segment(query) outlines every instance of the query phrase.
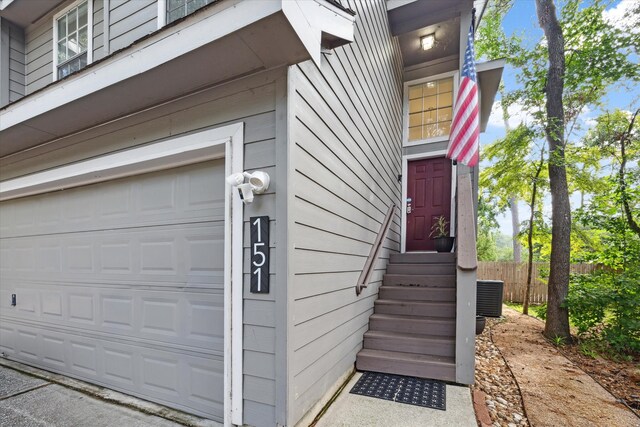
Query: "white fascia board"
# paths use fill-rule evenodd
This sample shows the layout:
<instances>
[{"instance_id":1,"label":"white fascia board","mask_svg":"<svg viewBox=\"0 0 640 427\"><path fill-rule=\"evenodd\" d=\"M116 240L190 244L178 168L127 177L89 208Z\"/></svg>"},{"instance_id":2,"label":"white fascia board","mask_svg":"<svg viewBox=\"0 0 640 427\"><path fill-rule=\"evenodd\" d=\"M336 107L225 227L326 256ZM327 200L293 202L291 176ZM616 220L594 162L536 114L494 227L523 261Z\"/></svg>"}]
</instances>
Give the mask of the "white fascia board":
<instances>
[{"instance_id":1,"label":"white fascia board","mask_svg":"<svg viewBox=\"0 0 640 427\"><path fill-rule=\"evenodd\" d=\"M418 0L387 0L387 11L391 10L404 6L408 4L413 3Z\"/></svg>"},{"instance_id":2,"label":"white fascia board","mask_svg":"<svg viewBox=\"0 0 640 427\"><path fill-rule=\"evenodd\" d=\"M282 0L282 11L288 20L309 53L313 61L319 66L321 65L322 41L322 33L324 32L335 36L350 42L354 41L354 27L355 17L321 0L310 1L288 0Z\"/></svg>"},{"instance_id":3,"label":"white fascia board","mask_svg":"<svg viewBox=\"0 0 640 427\"><path fill-rule=\"evenodd\" d=\"M14 0L0 0L0 10L4 10L14 2Z\"/></svg>"},{"instance_id":4,"label":"white fascia board","mask_svg":"<svg viewBox=\"0 0 640 427\"><path fill-rule=\"evenodd\" d=\"M71 164L9 180L0 182L0 201L71 188L114 179L220 158L225 157L225 145L230 139L226 128L220 128L171 139Z\"/></svg>"},{"instance_id":5,"label":"white fascia board","mask_svg":"<svg viewBox=\"0 0 640 427\"><path fill-rule=\"evenodd\" d=\"M245 1L225 1L207 11L209 16L197 15L198 21L186 20L169 31L156 34L125 51L89 68L85 72L61 82L13 104L0 111L0 132L32 118L106 88L114 84L150 70L178 57L221 38L281 10L283 5L280 0L264 0L259 2Z\"/></svg>"}]
</instances>

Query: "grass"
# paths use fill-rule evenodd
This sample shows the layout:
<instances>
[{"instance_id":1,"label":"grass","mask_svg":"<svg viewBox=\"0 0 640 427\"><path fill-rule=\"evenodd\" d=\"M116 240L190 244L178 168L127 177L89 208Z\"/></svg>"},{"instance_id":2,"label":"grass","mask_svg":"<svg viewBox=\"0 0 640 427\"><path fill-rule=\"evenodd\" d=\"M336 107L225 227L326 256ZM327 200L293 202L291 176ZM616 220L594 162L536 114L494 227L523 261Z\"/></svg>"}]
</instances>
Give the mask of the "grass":
<instances>
[{"instance_id":1,"label":"grass","mask_svg":"<svg viewBox=\"0 0 640 427\"><path fill-rule=\"evenodd\" d=\"M504 302L504 304L513 309L521 313L522 313L523 307L522 303L512 302ZM542 318L537 315L537 310L536 312L535 307L538 305L534 305L530 304L529 307L529 313L528 313L530 316L535 317L541 320L543 320Z\"/></svg>"}]
</instances>

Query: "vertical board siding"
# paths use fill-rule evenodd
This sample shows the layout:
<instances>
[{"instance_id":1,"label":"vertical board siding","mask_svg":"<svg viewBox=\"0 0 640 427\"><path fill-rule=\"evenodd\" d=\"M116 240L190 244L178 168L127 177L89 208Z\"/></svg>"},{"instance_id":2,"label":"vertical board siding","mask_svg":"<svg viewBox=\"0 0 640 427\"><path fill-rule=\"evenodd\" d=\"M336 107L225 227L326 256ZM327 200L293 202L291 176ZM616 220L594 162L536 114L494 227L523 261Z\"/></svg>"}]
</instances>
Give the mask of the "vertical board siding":
<instances>
[{"instance_id":1,"label":"vertical board siding","mask_svg":"<svg viewBox=\"0 0 640 427\"><path fill-rule=\"evenodd\" d=\"M56 141L56 146L42 146L27 153L21 153L6 159L0 159L0 181L55 167L199 129L244 122L245 171L259 169L268 172L271 177L270 189L264 194L256 197L255 202L245 207L244 216L244 309L243 324L244 383L245 391L243 407L244 424L258 426L275 426L276 328L275 291L268 294L252 294L248 291L250 278L249 269L250 260L249 218L253 216L270 215L270 237L269 248L272 265L270 278L272 289L284 285L278 282L275 265L276 259L276 173L276 79L285 79L284 68L250 77L196 94L78 135Z\"/></svg>"},{"instance_id":2,"label":"vertical board siding","mask_svg":"<svg viewBox=\"0 0 640 427\"><path fill-rule=\"evenodd\" d=\"M32 93L47 85L53 81L52 69L53 65L53 26L52 13L51 17L43 19L26 29L25 40L26 94Z\"/></svg>"},{"instance_id":3,"label":"vertical board siding","mask_svg":"<svg viewBox=\"0 0 640 427\"><path fill-rule=\"evenodd\" d=\"M356 12L355 41L323 56L321 68L310 61L292 67L290 95L292 102L290 187L293 191L291 240L292 248L289 291L291 295L289 381L291 401L288 425L295 425L354 364L390 253L399 251L400 242L400 216L397 210L369 285L360 296L355 296L355 286L389 206L393 203L400 207L400 185L397 178L401 170L402 68L398 43L389 34L385 1L342 1Z\"/></svg>"},{"instance_id":4,"label":"vertical board siding","mask_svg":"<svg viewBox=\"0 0 640 427\"><path fill-rule=\"evenodd\" d=\"M156 0L112 0L110 3L109 29L110 45L110 51L113 52L128 46L136 40L147 35L157 30L157 18L158 8Z\"/></svg>"}]
</instances>

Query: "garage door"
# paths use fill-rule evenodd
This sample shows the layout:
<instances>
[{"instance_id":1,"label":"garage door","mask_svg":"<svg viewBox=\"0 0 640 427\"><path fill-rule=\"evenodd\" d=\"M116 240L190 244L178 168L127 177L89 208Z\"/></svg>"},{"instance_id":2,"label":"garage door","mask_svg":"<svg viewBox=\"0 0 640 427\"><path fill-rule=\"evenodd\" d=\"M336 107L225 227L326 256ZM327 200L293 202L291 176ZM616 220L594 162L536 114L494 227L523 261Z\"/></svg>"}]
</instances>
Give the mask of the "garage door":
<instances>
[{"instance_id":1,"label":"garage door","mask_svg":"<svg viewBox=\"0 0 640 427\"><path fill-rule=\"evenodd\" d=\"M216 420L223 420L224 210L224 159L210 162L8 201L0 203L0 350L10 358L82 379ZM16 307L11 306L11 294L16 294Z\"/></svg>"}]
</instances>

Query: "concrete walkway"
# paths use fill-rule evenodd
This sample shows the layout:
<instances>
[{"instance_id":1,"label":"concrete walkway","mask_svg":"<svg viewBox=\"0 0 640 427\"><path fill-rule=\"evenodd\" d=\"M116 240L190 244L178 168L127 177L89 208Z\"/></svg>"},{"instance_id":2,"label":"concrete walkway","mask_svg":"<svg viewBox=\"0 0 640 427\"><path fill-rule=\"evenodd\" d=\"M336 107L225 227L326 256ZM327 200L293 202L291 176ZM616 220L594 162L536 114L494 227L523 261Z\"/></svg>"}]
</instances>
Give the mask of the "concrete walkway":
<instances>
[{"instance_id":1,"label":"concrete walkway","mask_svg":"<svg viewBox=\"0 0 640 427\"><path fill-rule=\"evenodd\" d=\"M350 391L362 374L357 372L351 380L317 423L315 427L387 427L391 426L398 427L473 427L477 426L469 387L448 385L446 389L446 411L433 409L352 394Z\"/></svg>"},{"instance_id":2,"label":"concrete walkway","mask_svg":"<svg viewBox=\"0 0 640 427\"><path fill-rule=\"evenodd\" d=\"M183 425L156 416L147 414L127 407L95 398L86 394L41 378L34 377L5 366L0 365L0 426L5 427L66 427L70 426L105 427L117 426L136 427L172 427Z\"/></svg>"}]
</instances>

